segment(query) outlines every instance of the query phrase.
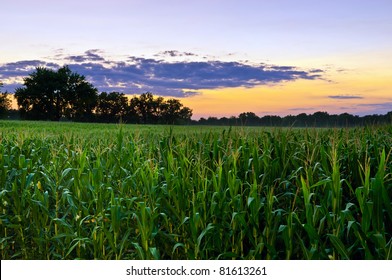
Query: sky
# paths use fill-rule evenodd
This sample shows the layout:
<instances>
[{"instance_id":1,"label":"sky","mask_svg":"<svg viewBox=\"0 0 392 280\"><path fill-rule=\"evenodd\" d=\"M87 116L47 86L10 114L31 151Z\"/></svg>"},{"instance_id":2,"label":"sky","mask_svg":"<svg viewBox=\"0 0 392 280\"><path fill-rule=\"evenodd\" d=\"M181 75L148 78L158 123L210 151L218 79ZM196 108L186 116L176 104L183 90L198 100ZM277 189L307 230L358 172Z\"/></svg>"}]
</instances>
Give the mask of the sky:
<instances>
[{"instance_id":1,"label":"sky","mask_svg":"<svg viewBox=\"0 0 392 280\"><path fill-rule=\"evenodd\" d=\"M100 91L117 91L132 95L148 92L169 98L174 97L193 110L193 118L238 116L241 112L255 112L258 116L271 115L285 116L324 111L333 114L348 112L355 115L384 114L392 110L392 0L337 0L321 1L299 0L201 0L195 1L159 0L113 0L109 1L75 0L62 1L44 0L14 0L2 1L0 12L0 81L4 84L2 91L14 92L15 88L23 86L23 79L39 67L57 68L68 65L72 71L82 74Z\"/></svg>"}]
</instances>

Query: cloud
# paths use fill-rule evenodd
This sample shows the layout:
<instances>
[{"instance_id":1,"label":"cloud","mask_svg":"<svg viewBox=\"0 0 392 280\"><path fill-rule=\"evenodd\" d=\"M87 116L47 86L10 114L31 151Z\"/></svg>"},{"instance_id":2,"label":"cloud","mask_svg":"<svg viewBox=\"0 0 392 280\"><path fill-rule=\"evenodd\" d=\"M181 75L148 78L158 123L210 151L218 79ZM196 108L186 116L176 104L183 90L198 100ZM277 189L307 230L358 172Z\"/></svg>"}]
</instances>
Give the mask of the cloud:
<instances>
[{"instance_id":1,"label":"cloud","mask_svg":"<svg viewBox=\"0 0 392 280\"><path fill-rule=\"evenodd\" d=\"M160 52L153 56L158 57L163 57L167 56L174 57L186 57L193 56L197 56L199 55L189 52L182 52L175 50L169 50L161 52Z\"/></svg>"},{"instance_id":2,"label":"cloud","mask_svg":"<svg viewBox=\"0 0 392 280\"><path fill-rule=\"evenodd\" d=\"M332 95L328 96L328 98L333 99L339 99L343 100L350 99L363 99L363 97L358 95Z\"/></svg>"},{"instance_id":3,"label":"cloud","mask_svg":"<svg viewBox=\"0 0 392 280\"><path fill-rule=\"evenodd\" d=\"M4 83L2 91L14 92L15 89L22 86L23 78L27 76L31 73L38 67L44 67L53 69L57 69L60 67L58 64L50 62L39 60L23 60L25 61L20 61L3 64L0 64L0 81Z\"/></svg>"},{"instance_id":4,"label":"cloud","mask_svg":"<svg viewBox=\"0 0 392 280\"><path fill-rule=\"evenodd\" d=\"M283 66L267 64L249 64L245 62L212 60L213 61L183 61L171 62L161 59L144 58L131 56L122 61L107 60L101 55L99 50L90 50L81 55L64 56L64 62L69 66L71 70L85 76L95 86L101 91L117 91L134 94L142 93L148 91L158 95L181 97L199 94L202 89L212 89L242 87L250 88L261 85L267 85L302 79L312 80L321 79L324 71L319 69L306 70L291 66ZM6 84L11 80L26 76L39 66L54 68L60 68L59 64L37 60L32 61L22 61L0 65L0 78ZM175 51L167 51L167 55L194 55L190 53L182 53Z\"/></svg>"},{"instance_id":5,"label":"cloud","mask_svg":"<svg viewBox=\"0 0 392 280\"><path fill-rule=\"evenodd\" d=\"M392 102L386 102L382 103L371 103L359 104L356 106L365 107L372 107L384 109L388 109L392 111Z\"/></svg>"},{"instance_id":6,"label":"cloud","mask_svg":"<svg viewBox=\"0 0 392 280\"><path fill-rule=\"evenodd\" d=\"M27 72L28 73L38 67L43 67L54 68L58 67L58 65L54 63L38 60L24 60L26 61L21 61L8 63L6 64L0 65L0 76L11 76L15 74L23 73Z\"/></svg>"},{"instance_id":7,"label":"cloud","mask_svg":"<svg viewBox=\"0 0 392 280\"><path fill-rule=\"evenodd\" d=\"M313 111L316 109L313 107L295 107L297 108L292 108L288 109L288 111L292 111L296 112L298 111L302 113L303 112Z\"/></svg>"},{"instance_id":8,"label":"cloud","mask_svg":"<svg viewBox=\"0 0 392 280\"><path fill-rule=\"evenodd\" d=\"M76 55L64 57L64 59L74 62L78 63L89 62L102 62L106 60L102 57L102 56L98 54L101 51L97 49L87 50L83 55Z\"/></svg>"}]
</instances>

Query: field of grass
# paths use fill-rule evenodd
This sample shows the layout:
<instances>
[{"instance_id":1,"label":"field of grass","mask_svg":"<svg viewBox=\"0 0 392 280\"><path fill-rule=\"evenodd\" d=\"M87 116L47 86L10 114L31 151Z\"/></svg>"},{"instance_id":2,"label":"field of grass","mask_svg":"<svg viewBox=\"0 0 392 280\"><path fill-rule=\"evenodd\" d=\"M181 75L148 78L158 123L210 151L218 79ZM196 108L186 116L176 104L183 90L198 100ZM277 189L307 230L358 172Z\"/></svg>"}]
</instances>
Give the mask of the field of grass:
<instances>
[{"instance_id":1,"label":"field of grass","mask_svg":"<svg viewBox=\"0 0 392 280\"><path fill-rule=\"evenodd\" d=\"M190 127L118 125L1 121L0 126L0 231L1 259L301 259L392 259L392 126L344 129L322 129Z\"/></svg>"}]
</instances>

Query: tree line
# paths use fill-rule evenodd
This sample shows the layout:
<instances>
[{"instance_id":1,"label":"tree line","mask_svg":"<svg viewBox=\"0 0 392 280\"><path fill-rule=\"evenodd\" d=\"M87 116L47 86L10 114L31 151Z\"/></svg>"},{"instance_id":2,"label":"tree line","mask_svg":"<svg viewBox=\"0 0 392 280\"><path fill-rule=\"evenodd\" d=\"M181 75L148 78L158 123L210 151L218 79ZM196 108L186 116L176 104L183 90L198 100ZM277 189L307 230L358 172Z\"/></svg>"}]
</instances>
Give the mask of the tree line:
<instances>
[{"instance_id":1,"label":"tree line","mask_svg":"<svg viewBox=\"0 0 392 280\"><path fill-rule=\"evenodd\" d=\"M115 92L102 92L98 94L98 90L90 83L86 81L85 77L71 71L68 66L64 66L56 71L51 69L39 67L27 77L24 80L23 87L17 88L14 95L18 105L18 111L20 119L33 120L45 120L58 121L63 120L85 122L119 122L153 124L185 124L191 122L192 112L190 108L186 107L178 100L173 98L166 100L162 97L156 97L150 92L144 93L139 96L135 96L130 99L123 93ZM5 116L7 111L13 113L10 109L11 102L7 93L1 94L0 105L2 115Z\"/></svg>"},{"instance_id":2,"label":"tree line","mask_svg":"<svg viewBox=\"0 0 392 280\"><path fill-rule=\"evenodd\" d=\"M341 127L362 126L371 125L392 124L392 111L391 111L384 115L380 114L367 115L362 117L346 113L338 114L329 114L326 112L319 111L312 114L301 113L297 115L290 115L283 117L272 115L268 115L261 117L252 112L246 112L242 113L237 117L233 116L229 118L225 117L220 118L214 117L202 118L197 121L193 121L194 124L206 125L243 126L260 126L283 127Z\"/></svg>"}]
</instances>

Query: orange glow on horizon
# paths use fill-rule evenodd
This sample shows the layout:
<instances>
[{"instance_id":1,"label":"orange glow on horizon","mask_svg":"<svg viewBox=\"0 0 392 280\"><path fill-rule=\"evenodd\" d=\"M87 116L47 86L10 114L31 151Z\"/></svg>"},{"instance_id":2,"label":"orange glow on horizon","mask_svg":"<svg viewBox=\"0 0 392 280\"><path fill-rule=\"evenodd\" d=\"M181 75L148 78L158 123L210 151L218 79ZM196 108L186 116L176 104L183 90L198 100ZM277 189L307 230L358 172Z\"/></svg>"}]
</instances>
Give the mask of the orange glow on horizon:
<instances>
[{"instance_id":1,"label":"orange glow on horizon","mask_svg":"<svg viewBox=\"0 0 392 280\"><path fill-rule=\"evenodd\" d=\"M264 85L251 88L226 88L211 90L199 90L200 94L193 96L180 98L176 97L164 97L165 99L172 98L179 99L183 105L193 109L193 119L213 117L227 117L236 116L244 112L254 112L257 116L272 115L284 116L289 115L297 115L301 113L313 113L317 111L325 111L331 114L338 114L346 112L352 114L361 114L376 111L379 105L386 104L382 109L386 111L392 111L392 88L392 84L388 81L392 80L392 72L383 72L376 75L367 75L367 73L354 71L346 73L336 73L331 77L327 77L331 80L300 80L272 85ZM11 95L13 109L17 109L16 99ZM130 98L136 96L126 94ZM391 106L389 110L387 105Z\"/></svg>"},{"instance_id":2,"label":"orange glow on horizon","mask_svg":"<svg viewBox=\"0 0 392 280\"><path fill-rule=\"evenodd\" d=\"M221 117L237 116L243 112L254 112L257 116L270 115L278 115L282 116L291 115L296 115L302 113L313 113L317 111L325 111L331 114L338 114L346 112L352 114L361 114L365 111L377 110L375 106L384 103L389 105L392 101L392 85L387 81L391 81L385 76L392 76L387 73L375 76L367 76L351 73L331 78L332 81L320 80L300 80L271 86L265 85L252 88L227 88L216 90L202 90L202 94L186 98L181 99L184 105L193 109L193 118L198 119L202 117L206 118L210 116Z\"/></svg>"}]
</instances>

